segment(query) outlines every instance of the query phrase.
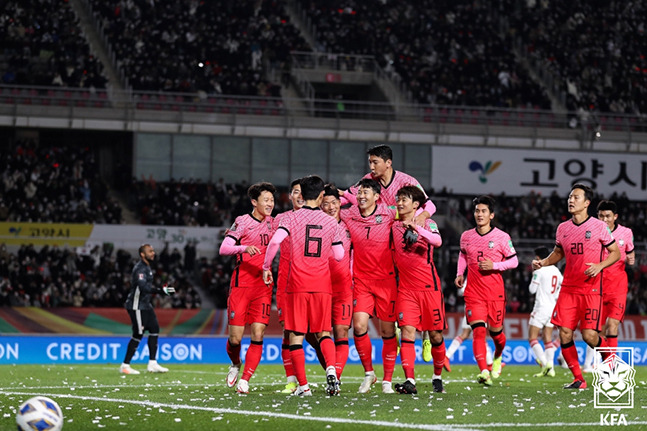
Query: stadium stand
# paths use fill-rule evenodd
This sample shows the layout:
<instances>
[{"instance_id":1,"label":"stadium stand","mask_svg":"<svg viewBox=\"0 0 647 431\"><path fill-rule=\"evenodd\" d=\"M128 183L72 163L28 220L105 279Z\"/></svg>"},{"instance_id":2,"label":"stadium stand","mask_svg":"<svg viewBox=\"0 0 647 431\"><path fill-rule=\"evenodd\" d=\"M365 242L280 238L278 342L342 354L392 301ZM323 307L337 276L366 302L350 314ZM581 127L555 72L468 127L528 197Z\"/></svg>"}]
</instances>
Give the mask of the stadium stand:
<instances>
[{"instance_id":1,"label":"stadium stand","mask_svg":"<svg viewBox=\"0 0 647 431\"><path fill-rule=\"evenodd\" d=\"M121 222L122 209L118 202L109 196L106 182L100 177L97 162L93 154L88 147L80 148L69 146L38 146L32 141L26 140L17 144L14 151L0 154L0 162L4 168L0 188L0 221L90 223L116 224Z\"/></svg>"},{"instance_id":2,"label":"stadium stand","mask_svg":"<svg viewBox=\"0 0 647 431\"><path fill-rule=\"evenodd\" d=\"M50 0L43 0L36 2L10 1L4 2L0 12L0 73L4 84L70 87L79 87L91 89L105 88L106 80L102 75L103 67L91 53L89 46L80 29L78 19L69 3Z\"/></svg>"}]
</instances>

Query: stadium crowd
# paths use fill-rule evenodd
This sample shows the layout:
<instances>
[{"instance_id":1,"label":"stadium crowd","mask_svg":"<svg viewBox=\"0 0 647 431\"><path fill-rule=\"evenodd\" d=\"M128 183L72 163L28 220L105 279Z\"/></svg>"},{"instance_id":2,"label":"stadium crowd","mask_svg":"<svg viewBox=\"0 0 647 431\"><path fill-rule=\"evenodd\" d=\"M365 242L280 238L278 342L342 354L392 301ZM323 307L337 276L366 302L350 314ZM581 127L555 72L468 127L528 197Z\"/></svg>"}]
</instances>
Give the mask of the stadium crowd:
<instances>
[{"instance_id":1,"label":"stadium crowd","mask_svg":"<svg viewBox=\"0 0 647 431\"><path fill-rule=\"evenodd\" d=\"M37 146L33 141L25 140L16 145L15 150L0 153L0 164L3 168L0 190L0 221L33 222L100 223L111 224L120 223L122 218L122 209L117 201L109 197L107 184L100 176L95 157L89 147L81 148L69 146Z\"/></svg>"},{"instance_id":2,"label":"stadium crowd","mask_svg":"<svg viewBox=\"0 0 647 431\"><path fill-rule=\"evenodd\" d=\"M310 50L278 2L211 2L162 0L154 2L139 0L125 2L118 0L91 0L92 8L102 21L106 34L120 65L135 90L166 91L253 96L271 96L280 97L280 85L268 82L263 73L264 62L268 62L280 70L285 67L291 50Z\"/></svg>"},{"instance_id":3,"label":"stadium crowd","mask_svg":"<svg viewBox=\"0 0 647 431\"><path fill-rule=\"evenodd\" d=\"M133 266L138 260L127 251L121 250L114 252L113 248L107 245L84 251L66 248L44 246L38 249L32 245L21 246L16 253L9 253L3 243L0 247L0 306L78 307L122 307L131 283L130 278ZM154 269L155 285L161 285L166 282L176 287L176 294L172 296L157 295L154 302L156 307L165 308L200 308L201 302L200 297L189 281L191 264L186 264L179 250L166 247L159 253L158 262Z\"/></svg>"},{"instance_id":4,"label":"stadium crowd","mask_svg":"<svg viewBox=\"0 0 647 431\"><path fill-rule=\"evenodd\" d=\"M493 7L489 2L420 0L366 2L358 1L298 0L317 30L316 38L327 52L374 55L385 71L398 75L409 88L415 101L426 104L486 106L508 108L539 108L550 109L550 101L542 88L531 80L528 74L515 58L511 49L512 37L498 31L498 23L493 13Z\"/></svg>"},{"instance_id":5,"label":"stadium crowd","mask_svg":"<svg viewBox=\"0 0 647 431\"><path fill-rule=\"evenodd\" d=\"M94 88L106 88L106 79L102 76L103 66L93 55L79 24L79 20L69 2L62 2L51 0L41 0L37 2L12 1L4 2L0 10L0 75L4 84Z\"/></svg>"},{"instance_id":6,"label":"stadium crowd","mask_svg":"<svg viewBox=\"0 0 647 431\"><path fill-rule=\"evenodd\" d=\"M587 111L638 114L647 114L647 81L644 76L647 71L647 61L644 54L644 17L647 12L647 6L641 1L614 2L578 0L567 2L556 2L520 0L510 23L516 37L520 38L529 55L548 67L561 82L569 96L568 109L575 111L581 108Z\"/></svg>"}]
</instances>

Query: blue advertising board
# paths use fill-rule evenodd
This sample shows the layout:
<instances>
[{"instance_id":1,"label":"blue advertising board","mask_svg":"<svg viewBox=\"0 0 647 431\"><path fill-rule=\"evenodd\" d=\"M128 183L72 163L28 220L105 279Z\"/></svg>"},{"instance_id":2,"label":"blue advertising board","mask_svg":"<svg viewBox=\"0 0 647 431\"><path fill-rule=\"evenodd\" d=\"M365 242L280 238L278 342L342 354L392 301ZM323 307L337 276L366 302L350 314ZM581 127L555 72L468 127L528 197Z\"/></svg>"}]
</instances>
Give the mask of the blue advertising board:
<instances>
[{"instance_id":1,"label":"blue advertising board","mask_svg":"<svg viewBox=\"0 0 647 431\"><path fill-rule=\"evenodd\" d=\"M98 336L61 336L35 335L33 336L0 336L0 365L13 364L93 364L122 363L130 337ZM226 338L218 337L169 337L160 337L157 359L162 363L211 364L227 364L231 362L226 353ZM503 356L503 361L510 365L535 365L535 360L528 342L524 340L508 340ZM269 364L281 364L281 338L265 338L262 362ZM454 354L452 364L476 364L472 352L471 340L466 340ZM634 347L634 365L647 365L647 342L634 342L619 342L620 347ZM147 363L149 355L146 339L144 339L133 359L133 363ZM373 341L373 362L379 365L382 361L382 342L378 339ZM361 364L352 339L351 338L348 364ZM306 346L305 351L307 363L318 363L316 354L312 346ZM581 341L576 344L581 362L584 357L585 345ZM417 362L422 362L422 348L419 339L416 343ZM244 355L250 343L250 339L243 339L241 355Z\"/></svg>"}]
</instances>

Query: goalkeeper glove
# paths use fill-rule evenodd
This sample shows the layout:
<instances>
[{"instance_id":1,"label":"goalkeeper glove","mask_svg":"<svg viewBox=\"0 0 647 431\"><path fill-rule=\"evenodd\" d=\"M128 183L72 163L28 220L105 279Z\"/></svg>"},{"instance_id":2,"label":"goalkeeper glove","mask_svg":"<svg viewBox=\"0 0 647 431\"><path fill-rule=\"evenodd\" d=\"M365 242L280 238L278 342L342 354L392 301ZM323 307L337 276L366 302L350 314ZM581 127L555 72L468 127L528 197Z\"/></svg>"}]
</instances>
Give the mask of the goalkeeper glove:
<instances>
[{"instance_id":1,"label":"goalkeeper glove","mask_svg":"<svg viewBox=\"0 0 647 431\"><path fill-rule=\"evenodd\" d=\"M403 244L406 246L410 246L416 243L418 239L418 233L414 230L416 229L408 228L404 231L403 238Z\"/></svg>"},{"instance_id":2,"label":"goalkeeper glove","mask_svg":"<svg viewBox=\"0 0 647 431\"><path fill-rule=\"evenodd\" d=\"M171 286L169 286L165 284L162 288L163 292L167 295L170 295L175 293L175 288Z\"/></svg>"}]
</instances>

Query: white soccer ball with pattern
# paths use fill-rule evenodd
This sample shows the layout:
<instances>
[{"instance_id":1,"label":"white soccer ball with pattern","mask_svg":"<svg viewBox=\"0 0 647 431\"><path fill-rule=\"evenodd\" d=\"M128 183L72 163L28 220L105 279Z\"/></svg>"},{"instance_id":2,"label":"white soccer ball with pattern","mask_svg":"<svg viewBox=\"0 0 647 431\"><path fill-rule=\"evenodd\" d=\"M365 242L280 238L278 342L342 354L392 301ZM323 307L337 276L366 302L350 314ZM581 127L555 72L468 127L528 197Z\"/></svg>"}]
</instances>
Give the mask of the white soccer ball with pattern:
<instances>
[{"instance_id":1,"label":"white soccer ball with pattern","mask_svg":"<svg viewBox=\"0 0 647 431\"><path fill-rule=\"evenodd\" d=\"M62 429L63 425L63 414L58 404L51 399L43 396L36 396L24 402L19 408L16 417L17 425L19 431L58 431Z\"/></svg>"}]
</instances>

